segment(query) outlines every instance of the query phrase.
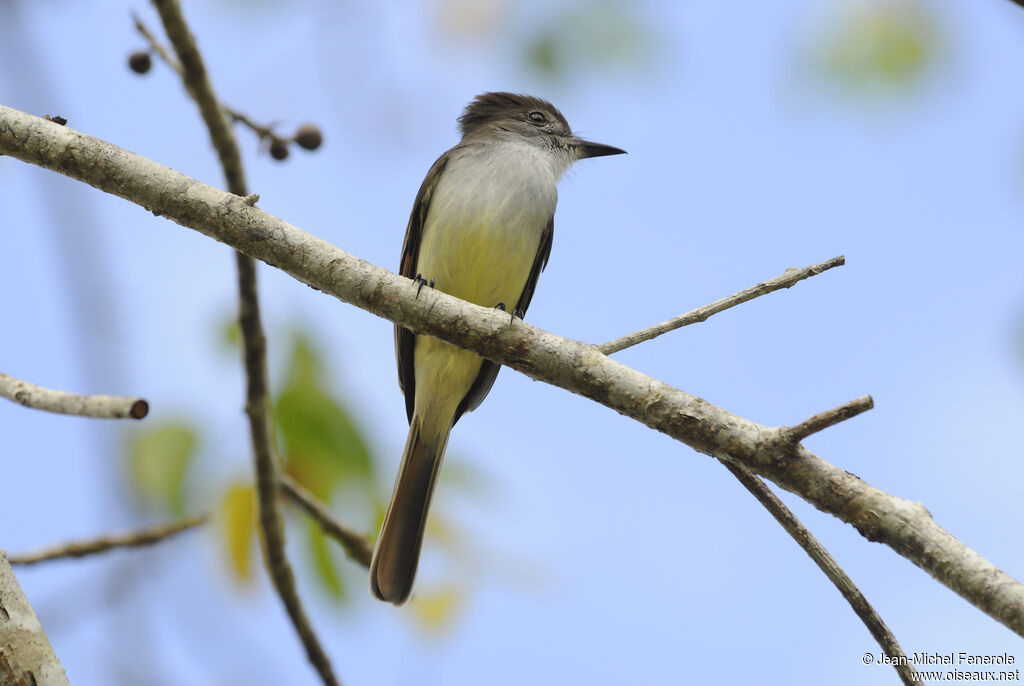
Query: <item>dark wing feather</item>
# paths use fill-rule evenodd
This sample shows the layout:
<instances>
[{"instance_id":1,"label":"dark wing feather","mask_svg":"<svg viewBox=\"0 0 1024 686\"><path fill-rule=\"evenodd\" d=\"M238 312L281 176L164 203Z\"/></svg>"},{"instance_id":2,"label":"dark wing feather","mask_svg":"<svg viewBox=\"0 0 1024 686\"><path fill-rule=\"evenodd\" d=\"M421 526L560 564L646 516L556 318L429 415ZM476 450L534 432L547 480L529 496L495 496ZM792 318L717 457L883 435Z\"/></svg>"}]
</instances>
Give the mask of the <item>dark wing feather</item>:
<instances>
[{"instance_id":1,"label":"dark wing feather","mask_svg":"<svg viewBox=\"0 0 1024 686\"><path fill-rule=\"evenodd\" d=\"M417 277L416 266L423 232L429 210L433 192L449 159L449 151L437 159L426 176L417 194L410 217L403 245L399 274L411 279ZM414 410L415 397L414 349L416 336L408 329L395 325L396 355L400 388L405 396L408 419L411 423Z\"/></svg>"},{"instance_id":2,"label":"dark wing feather","mask_svg":"<svg viewBox=\"0 0 1024 686\"><path fill-rule=\"evenodd\" d=\"M545 268L551 252L553 235L553 215L549 220L542 235L539 248L523 291L514 310L524 315L531 302L540 273ZM501 365L485 359L478 375L470 389L458 407L453 421L453 425L464 412L475 410L481 404L493 385Z\"/></svg>"},{"instance_id":3,"label":"dark wing feather","mask_svg":"<svg viewBox=\"0 0 1024 686\"><path fill-rule=\"evenodd\" d=\"M533 296L540 273L546 266L552 249L553 231L553 215L552 215L542 235L540 246L528 279L516 307L517 311L524 314L528 308Z\"/></svg>"}]
</instances>

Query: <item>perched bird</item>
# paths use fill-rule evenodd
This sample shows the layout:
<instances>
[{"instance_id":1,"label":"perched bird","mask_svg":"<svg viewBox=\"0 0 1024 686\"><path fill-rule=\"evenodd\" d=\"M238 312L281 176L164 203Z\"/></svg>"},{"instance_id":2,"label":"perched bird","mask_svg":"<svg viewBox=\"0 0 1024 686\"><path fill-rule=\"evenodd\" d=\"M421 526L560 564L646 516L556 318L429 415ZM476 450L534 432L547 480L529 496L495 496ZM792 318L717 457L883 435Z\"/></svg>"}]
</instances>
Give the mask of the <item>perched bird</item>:
<instances>
[{"instance_id":1,"label":"perched bird","mask_svg":"<svg viewBox=\"0 0 1024 686\"><path fill-rule=\"evenodd\" d=\"M541 270L545 267L551 250L558 180L576 160L626 152L574 136L564 116L552 104L536 97L494 91L477 96L459 118L462 141L439 157L429 170L417 194L406 231L399 273L479 306L509 308L515 316L522 317L530 303ZM416 572L428 509L451 429L463 413L475 409L491 389L500 365L440 340L395 326L399 383L404 393L410 428L392 497L377 541L370 570L371 590L376 597L400 606L409 597Z\"/></svg>"}]
</instances>

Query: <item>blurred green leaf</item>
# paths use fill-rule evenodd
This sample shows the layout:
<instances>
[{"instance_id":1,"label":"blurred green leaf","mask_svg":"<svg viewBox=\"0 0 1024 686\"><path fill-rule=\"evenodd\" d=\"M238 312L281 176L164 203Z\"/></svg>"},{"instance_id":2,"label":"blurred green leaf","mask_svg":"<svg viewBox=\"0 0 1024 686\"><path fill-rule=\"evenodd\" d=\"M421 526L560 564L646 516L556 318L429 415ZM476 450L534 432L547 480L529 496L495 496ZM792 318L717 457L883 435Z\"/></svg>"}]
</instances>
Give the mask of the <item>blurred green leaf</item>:
<instances>
[{"instance_id":1,"label":"blurred green leaf","mask_svg":"<svg viewBox=\"0 0 1024 686\"><path fill-rule=\"evenodd\" d=\"M320 584L334 600L343 601L347 596L332 550L332 543L328 540L319 524L311 518L303 517L306 530L306 538L314 571Z\"/></svg>"},{"instance_id":2,"label":"blurred green leaf","mask_svg":"<svg viewBox=\"0 0 1024 686\"><path fill-rule=\"evenodd\" d=\"M371 542L375 546L380 532L389 502L387 500L383 501L375 500L373 507L373 516L371 520L371 525L369 530Z\"/></svg>"},{"instance_id":3,"label":"blurred green leaf","mask_svg":"<svg viewBox=\"0 0 1024 686\"><path fill-rule=\"evenodd\" d=\"M131 479L142 501L150 507L165 508L177 516L183 516L185 507L184 480L195 455L197 440L195 431L185 423L166 423L161 425L152 426L131 436L128 448L128 462Z\"/></svg>"},{"instance_id":4,"label":"blurred green leaf","mask_svg":"<svg viewBox=\"0 0 1024 686\"><path fill-rule=\"evenodd\" d=\"M464 496L469 496L488 501L493 500L500 489L495 484L490 473L480 467L478 461L470 459L465 459L460 455L447 455L443 466L442 475L439 480L439 488L446 492L457 493Z\"/></svg>"},{"instance_id":5,"label":"blurred green leaf","mask_svg":"<svg viewBox=\"0 0 1024 686\"><path fill-rule=\"evenodd\" d=\"M256 502L252 483L235 482L223 493L218 509L218 529L224 541L223 549L227 557L228 566L236 581L245 586L251 582L253 574L253 549L257 539Z\"/></svg>"},{"instance_id":6,"label":"blurred green leaf","mask_svg":"<svg viewBox=\"0 0 1024 686\"><path fill-rule=\"evenodd\" d=\"M222 348L227 351L238 354L240 342L240 329L236 313L223 318L218 327L218 340Z\"/></svg>"},{"instance_id":7,"label":"blurred green leaf","mask_svg":"<svg viewBox=\"0 0 1024 686\"><path fill-rule=\"evenodd\" d=\"M557 76L564 66L562 57L559 53L556 37L549 31L535 37L526 47L526 59L530 68L539 73L548 76Z\"/></svg>"},{"instance_id":8,"label":"blurred green leaf","mask_svg":"<svg viewBox=\"0 0 1024 686\"><path fill-rule=\"evenodd\" d=\"M529 68L548 78L562 78L571 73L595 68L604 69L609 67L636 66L656 43L656 39L637 17L635 5L619 0L581 0L554 13L524 45L525 60Z\"/></svg>"},{"instance_id":9,"label":"blurred green leaf","mask_svg":"<svg viewBox=\"0 0 1024 686\"><path fill-rule=\"evenodd\" d=\"M934 11L917 0L862 0L846 7L832 17L814 48L815 62L825 79L847 90L859 93L877 92L894 93L906 92L920 83L935 65L943 49L944 41Z\"/></svg>"},{"instance_id":10,"label":"blurred green leaf","mask_svg":"<svg viewBox=\"0 0 1024 686\"><path fill-rule=\"evenodd\" d=\"M303 485L322 500L328 500L335 487L345 481L356 480L363 484L372 483L372 464L369 450L361 432L340 402L330 395L321 382L324 375L319 355L305 336L297 333L293 346L291 365L286 384L276 402L275 418L283 445L287 471Z\"/></svg>"}]
</instances>

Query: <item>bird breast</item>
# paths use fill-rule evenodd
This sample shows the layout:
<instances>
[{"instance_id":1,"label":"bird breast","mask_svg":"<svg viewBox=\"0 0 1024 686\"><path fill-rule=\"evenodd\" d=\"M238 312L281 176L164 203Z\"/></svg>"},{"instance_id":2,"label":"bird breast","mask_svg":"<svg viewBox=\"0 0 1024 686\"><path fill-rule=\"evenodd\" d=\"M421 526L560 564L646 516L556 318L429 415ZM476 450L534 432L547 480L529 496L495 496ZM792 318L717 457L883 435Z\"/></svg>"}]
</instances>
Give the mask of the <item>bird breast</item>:
<instances>
[{"instance_id":1,"label":"bird breast","mask_svg":"<svg viewBox=\"0 0 1024 686\"><path fill-rule=\"evenodd\" d=\"M492 307L502 301L511 311L521 295L557 202L557 182L560 172L550 160L550 153L532 144L478 144L454 149L433 193L421 240L417 270L426 279L434 279L436 288L483 306Z\"/></svg>"}]
</instances>

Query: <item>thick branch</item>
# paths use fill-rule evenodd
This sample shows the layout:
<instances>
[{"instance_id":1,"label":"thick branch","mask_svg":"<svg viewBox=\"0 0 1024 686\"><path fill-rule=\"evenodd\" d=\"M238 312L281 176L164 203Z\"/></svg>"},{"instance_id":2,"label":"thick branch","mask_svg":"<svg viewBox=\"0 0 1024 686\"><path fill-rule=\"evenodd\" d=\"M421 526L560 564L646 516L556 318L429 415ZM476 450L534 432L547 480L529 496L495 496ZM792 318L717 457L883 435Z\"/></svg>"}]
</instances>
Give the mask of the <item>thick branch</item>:
<instances>
[{"instance_id":1,"label":"thick branch","mask_svg":"<svg viewBox=\"0 0 1024 686\"><path fill-rule=\"evenodd\" d=\"M327 686L337 686L338 682L329 659L303 607L296 588L294 574L285 552L285 533L277 496L280 473L277 465L270 422L268 374L266 359L266 340L260 316L255 260L250 256L238 251L236 259L239 300L239 318L246 378L246 397L245 410L249 420L257 489L261 536L272 582L306 651L309 660ZM180 62L182 79L189 93L197 104L219 158L229 191L246 203L248 199L243 165L236 139L217 99L198 48L176 0L152 0Z\"/></svg>"},{"instance_id":2,"label":"thick branch","mask_svg":"<svg viewBox=\"0 0 1024 686\"><path fill-rule=\"evenodd\" d=\"M101 395L83 395L46 388L0 373L0 396L25 406L50 412L98 418L122 418L143 419L148 413L148 402L141 398Z\"/></svg>"},{"instance_id":3,"label":"thick branch","mask_svg":"<svg viewBox=\"0 0 1024 686\"><path fill-rule=\"evenodd\" d=\"M175 535L207 522L207 517L203 515L186 519L182 521L150 528L125 534L103 536L88 540L71 542L19 555L14 555L9 557L11 565L29 565L56 559L77 558L105 552L118 548L142 547L155 544Z\"/></svg>"},{"instance_id":4,"label":"thick branch","mask_svg":"<svg viewBox=\"0 0 1024 686\"><path fill-rule=\"evenodd\" d=\"M791 268L778 277L759 283L726 297L663 322L597 346L600 352L609 355L685 326L705 321L711 316L756 298L784 288L789 288L799 282L828 270L845 264L845 257L839 256L818 264L799 269Z\"/></svg>"},{"instance_id":5,"label":"thick branch","mask_svg":"<svg viewBox=\"0 0 1024 686\"><path fill-rule=\"evenodd\" d=\"M535 378L583 395L683 442L702 453L737 462L856 527L869 540L883 542L990 615L1024 637L1024 587L937 525L922 505L889 495L799 446L794 448L780 429L754 423L612 360L590 345L556 336L499 312L466 303L437 290L424 290L417 299L415 283L353 256L237 198L112 145L56 124L0 106L0 153L59 172L136 203L279 268L308 285L420 333L447 340Z\"/></svg>"},{"instance_id":6,"label":"thick branch","mask_svg":"<svg viewBox=\"0 0 1024 686\"><path fill-rule=\"evenodd\" d=\"M68 679L38 619L23 592L15 576L4 551L0 549L0 682L6 686L68 686Z\"/></svg>"}]
</instances>

